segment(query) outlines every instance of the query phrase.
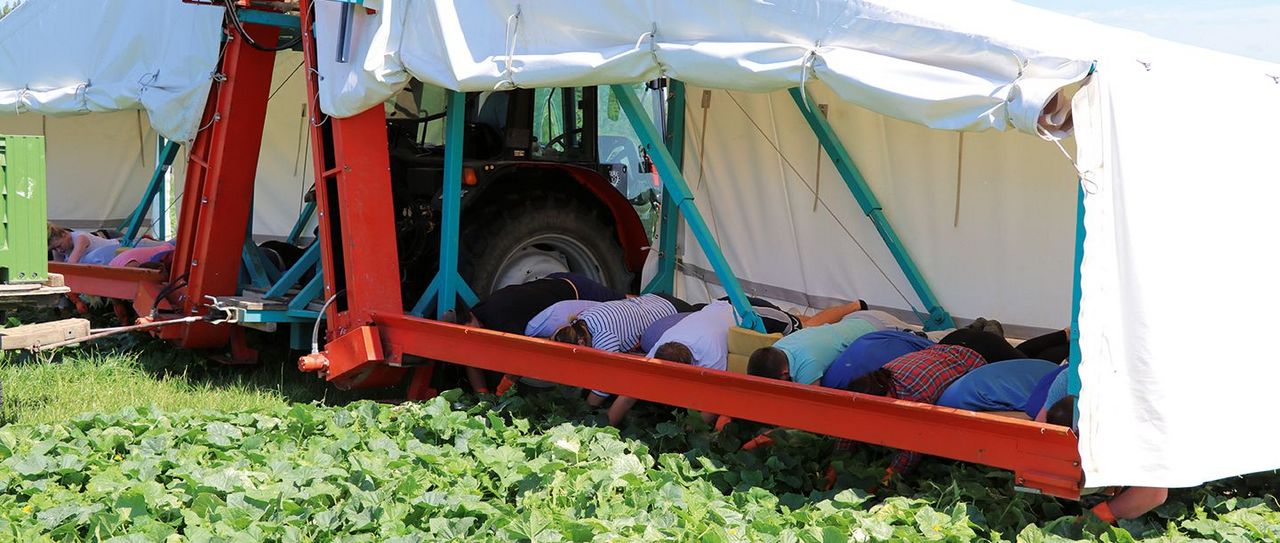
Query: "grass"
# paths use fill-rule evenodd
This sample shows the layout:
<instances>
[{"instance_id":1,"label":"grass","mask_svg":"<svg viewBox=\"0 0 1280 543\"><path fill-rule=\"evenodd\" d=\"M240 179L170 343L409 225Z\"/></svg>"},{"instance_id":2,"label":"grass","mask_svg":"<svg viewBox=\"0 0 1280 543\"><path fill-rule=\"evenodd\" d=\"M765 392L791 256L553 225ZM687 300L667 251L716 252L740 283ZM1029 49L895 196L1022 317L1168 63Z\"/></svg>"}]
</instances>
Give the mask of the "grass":
<instances>
[{"instance_id":1,"label":"grass","mask_svg":"<svg viewBox=\"0 0 1280 543\"><path fill-rule=\"evenodd\" d=\"M15 352L0 353L0 384L3 388L3 403L0 407L0 424L60 422L85 412L114 413L124 408L154 406L167 410L206 409L233 411L267 408L294 403L319 403L334 405L362 398L383 399L403 397L403 389L340 391L312 374L301 374L296 368L296 353L290 353L281 337L260 336L252 338L261 352L259 364L248 366L228 366L209 360L206 353L175 348L166 343L137 334L107 338L81 347L60 350L52 356ZM32 322L54 318L44 314L22 314L18 320Z\"/></svg>"}]
</instances>

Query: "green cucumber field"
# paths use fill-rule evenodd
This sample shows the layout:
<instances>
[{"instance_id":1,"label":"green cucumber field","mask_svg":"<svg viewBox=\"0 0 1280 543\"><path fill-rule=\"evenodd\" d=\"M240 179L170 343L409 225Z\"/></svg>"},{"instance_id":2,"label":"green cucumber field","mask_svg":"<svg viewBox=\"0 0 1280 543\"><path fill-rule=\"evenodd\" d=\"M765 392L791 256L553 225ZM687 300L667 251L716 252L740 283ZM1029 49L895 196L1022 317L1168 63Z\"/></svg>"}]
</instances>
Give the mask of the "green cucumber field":
<instances>
[{"instance_id":1,"label":"green cucumber field","mask_svg":"<svg viewBox=\"0 0 1280 543\"><path fill-rule=\"evenodd\" d=\"M253 369L220 367L154 343L126 340L97 349L72 350L48 361L9 354L0 363L4 394L0 440L0 541L212 542L303 541L700 541L842 542L847 541L1280 541L1280 474L1260 474L1172 492L1168 503L1141 519L1107 527L1074 502L1015 492L1009 473L936 459L927 460L916 473L868 493L889 461L890 450L874 447L835 454L830 438L796 431L774 431L776 446L748 451L739 450L761 427L738 421L715 433L686 411L652 406L636 411L621 431L609 427L570 390L478 397L452 390L428 402L398 405L346 396L295 372L283 356ZM828 491L824 473L830 464L839 476Z\"/></svg>"}]
</instances>

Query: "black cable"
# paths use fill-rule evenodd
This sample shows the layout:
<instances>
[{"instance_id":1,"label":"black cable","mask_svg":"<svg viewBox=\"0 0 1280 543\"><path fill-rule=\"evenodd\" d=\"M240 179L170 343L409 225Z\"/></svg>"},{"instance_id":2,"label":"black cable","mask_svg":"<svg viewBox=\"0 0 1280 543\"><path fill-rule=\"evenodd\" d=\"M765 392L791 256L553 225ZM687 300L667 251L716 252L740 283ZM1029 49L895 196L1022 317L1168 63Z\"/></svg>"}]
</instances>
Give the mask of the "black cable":
<instances>
[{"instance_id":1,"label":"black cable","mask_svg":"<svg viewBox=\"0 0 1280 543\"><path fill-rule=\"evenodd\" d=\"M278 52L291 49L301 44L302 40L301 34L288 42L272 47L266 47L256 42L247 32L244 28L238 16L237 9L233 6L228 5L225 10L226 18L231 21L232 25L240 36L248 44L255 49L266 52Z\"/></svg>"},{"instance_id":2,"label":"black cable","mask_svg":"<svg viewBox=\"0 0 1280 543\"><path fill-rule=\"evenodd\" d=\"M303 65L305 61L299 63L293 70L279 85L274 91L272 91L268 98L268 102L285 86Z\"/></svg>"}]
</instances>

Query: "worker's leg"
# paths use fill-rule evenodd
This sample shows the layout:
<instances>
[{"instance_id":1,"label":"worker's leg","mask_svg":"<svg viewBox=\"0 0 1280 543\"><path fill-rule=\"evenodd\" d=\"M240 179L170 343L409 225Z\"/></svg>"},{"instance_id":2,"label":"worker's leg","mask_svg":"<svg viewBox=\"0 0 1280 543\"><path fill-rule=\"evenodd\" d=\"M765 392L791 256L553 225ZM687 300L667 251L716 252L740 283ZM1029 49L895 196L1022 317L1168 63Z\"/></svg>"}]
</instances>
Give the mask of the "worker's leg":
<instances>
[{"instance_id":1,"label":"worker's leg","mask_svg":"<svg viewBox=\"0 0 1280 543\"><path fill-rule=\"evenodd\" d=\"M1006 339L990 332L962 328L952 332L940 340L939 344L957 345L969 348L979 353L987 363L991 363L1005 360L1025 358L1023 353L1009 344Z\"/></svg>"},{"instance_id":2,"label":"worker's leg","mask_svg":"<svg viewBox=\"0 0 1280 543\"><path fill-rule=\"evenodd\" d=\"M1027 358L1032 358L1046 360L1054 362L1060 362L1066 359L1069 352L1069 337L1065 330L1057 330L1025 341L1018 345L1017 349L1023 353Z\"/></svg>"},{"instance_id":3,"label":"worker's leg","mask_svg":"<svg viewBox=\"0 0 1280 543\"><path fill-rule=\"evenodd\" d=\"M834 323L838 322L851 313L858 311L867 309L866 301L858 300L857 301L821 310L814 315L806 317L801 316L800 319L804 327L808 327Z\"/></svg>"}]
</instances>

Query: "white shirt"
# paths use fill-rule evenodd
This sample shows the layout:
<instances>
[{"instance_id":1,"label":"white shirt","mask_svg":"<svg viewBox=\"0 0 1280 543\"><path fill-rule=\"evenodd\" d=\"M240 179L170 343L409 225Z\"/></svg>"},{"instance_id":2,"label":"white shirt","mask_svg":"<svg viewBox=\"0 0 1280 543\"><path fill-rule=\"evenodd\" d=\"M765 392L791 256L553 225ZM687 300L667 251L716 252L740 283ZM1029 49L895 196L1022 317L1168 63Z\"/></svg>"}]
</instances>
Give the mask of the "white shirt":
<instances>
[{"instance_id":1,"label":"white shirt","mask_svg":"<svg viewBox=\"0 0 1280 543\"><path fill-rule=\"evenodd\" d=\"M663 334L648 354L652 358L659 347L670 342L682 343L693 353L693 366L722 370L726 370L728 349L727 340L729 330L735 323L734 309L730 303L725 301L716 301L683 319Z\"/></svg>"}]
</instances>

